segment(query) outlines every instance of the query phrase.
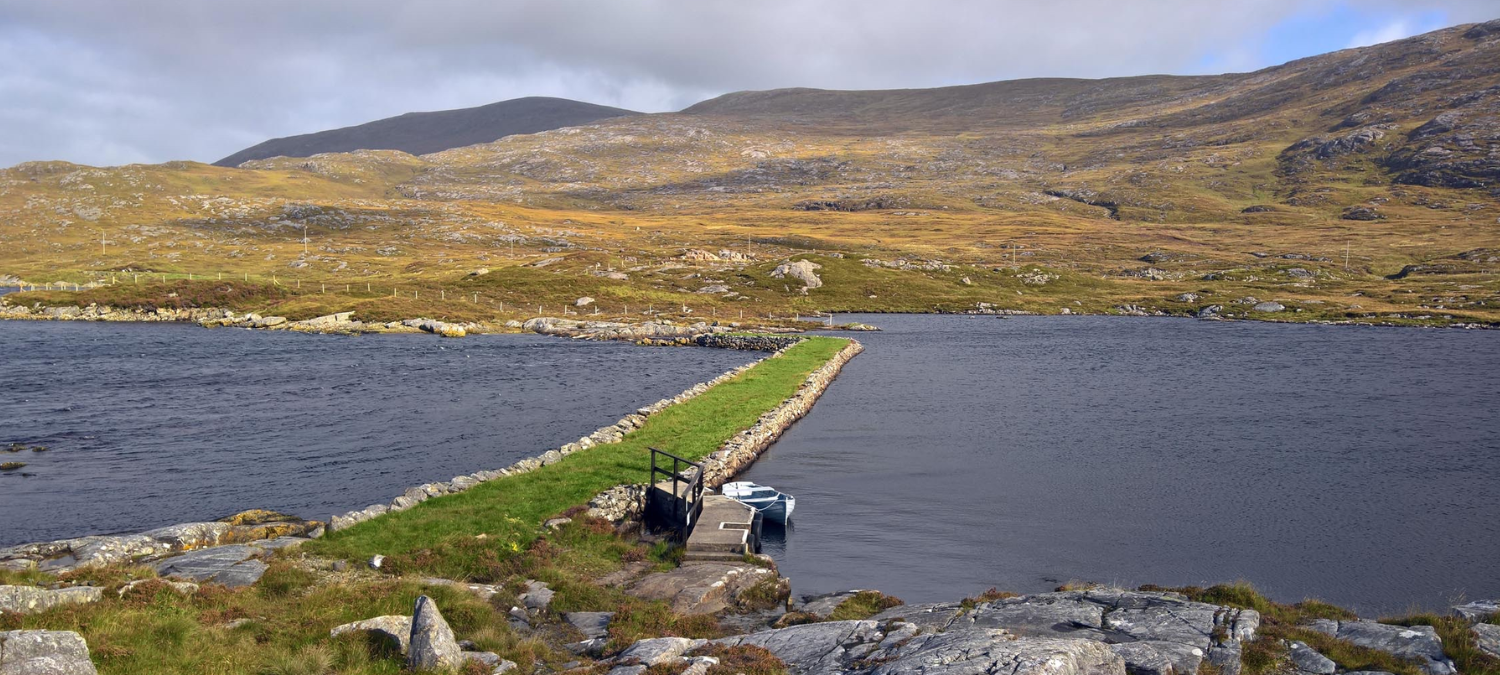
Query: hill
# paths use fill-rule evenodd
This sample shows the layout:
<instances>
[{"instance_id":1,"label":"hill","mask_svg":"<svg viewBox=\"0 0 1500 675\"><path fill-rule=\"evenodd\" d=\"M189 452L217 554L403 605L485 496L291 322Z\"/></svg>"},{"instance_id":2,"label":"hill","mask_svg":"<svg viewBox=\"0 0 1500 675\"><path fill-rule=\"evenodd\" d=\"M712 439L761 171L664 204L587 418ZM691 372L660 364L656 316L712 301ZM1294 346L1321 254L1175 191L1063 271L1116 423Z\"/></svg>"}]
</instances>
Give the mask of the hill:
<instances>
[{"instance_id":1,"label":"hill","mask_svg":"<svg viewBox=\"0 0 1500 675\"><path fill-rule=\"evenodd\" d=\"M219 166L234 167L247 161L281 156L292 157L308 157L316 154L388 149L419 155L480 143L485 143L516 134L525 134L590 123L606 118L639 114L632 111L565 99L545 97L526 97L470 108L443 111L410 113L354 126L269 140L237 152L214 163Z\"/></svg>"},{"instance_id":2,"label":"hill","mask_svg":"<svg viewBox=\"0 0 1500 675\"><path fill-rule=\"evenodd\" d=\"M250 160L236 170L186 163L99 169L59 163L30 163L0 173L0 272L31 280L118 280L122 270L151 270L143 301L172 304L192 295L160 284L161 276L279 285L292 296L245 294L244 307L302 317L345 307L372 316L526 317L592 298L600 316L759 317L828 311L1023 311L1196 314L1272 319L1500 324L1500 20L1300 60L1251 73L1187 77L1157 75L1100 80L1038 79L935 89L843 92L799 89L729 94L676 113L622 116L423 154L378 150ZM775 273L789 259L814 262L821 286ZM98 300L120 303L135 291L118 287ZM64 293L47 302L82 301Z\"/></svg>"}]
</instances>

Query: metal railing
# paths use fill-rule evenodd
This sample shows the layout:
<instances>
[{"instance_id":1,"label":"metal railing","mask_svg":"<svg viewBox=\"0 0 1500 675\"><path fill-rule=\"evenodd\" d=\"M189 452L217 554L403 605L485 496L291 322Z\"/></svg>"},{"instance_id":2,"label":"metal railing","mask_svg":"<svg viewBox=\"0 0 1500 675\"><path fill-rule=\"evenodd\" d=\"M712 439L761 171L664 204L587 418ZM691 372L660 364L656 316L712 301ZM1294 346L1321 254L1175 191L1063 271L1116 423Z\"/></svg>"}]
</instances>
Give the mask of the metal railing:
<instances>
[{"instance_id":1,"label":"metal railing","mask_svg":"<svg viewBox=\"0 0 1500 675\"><path fill-rule=\"evenodd\" d=\"M649 448L651 465L646 495L645 514L645 523L648 529L658 532L671 532L681 541L686 541L701 512L703 487L704 469L702 465L655 448ZM671 486L670 492L662 487L669 482ZM668 458L672 469L666 468Z\"/></svg>"}]
</instances>

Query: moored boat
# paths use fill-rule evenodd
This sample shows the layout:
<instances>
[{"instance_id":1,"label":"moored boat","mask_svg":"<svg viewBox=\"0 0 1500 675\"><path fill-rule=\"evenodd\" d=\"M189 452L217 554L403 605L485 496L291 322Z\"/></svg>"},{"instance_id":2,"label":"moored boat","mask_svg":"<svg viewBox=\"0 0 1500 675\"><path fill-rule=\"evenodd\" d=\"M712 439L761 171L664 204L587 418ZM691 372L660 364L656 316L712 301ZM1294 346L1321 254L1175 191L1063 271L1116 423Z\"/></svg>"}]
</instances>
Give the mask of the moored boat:
<instances>
[{"instance_id":1,"label":"moored boat","mask_svg":"<svg viewBox=\"0 0 1500 675\"><path fill-rule=\"evenodd\" d=\"M788 522L795 507L795 498L770 487L746 481L726 483L721 489L723 495L751 507L768 519L784 524Z\"/></svg>"}]
</instances>

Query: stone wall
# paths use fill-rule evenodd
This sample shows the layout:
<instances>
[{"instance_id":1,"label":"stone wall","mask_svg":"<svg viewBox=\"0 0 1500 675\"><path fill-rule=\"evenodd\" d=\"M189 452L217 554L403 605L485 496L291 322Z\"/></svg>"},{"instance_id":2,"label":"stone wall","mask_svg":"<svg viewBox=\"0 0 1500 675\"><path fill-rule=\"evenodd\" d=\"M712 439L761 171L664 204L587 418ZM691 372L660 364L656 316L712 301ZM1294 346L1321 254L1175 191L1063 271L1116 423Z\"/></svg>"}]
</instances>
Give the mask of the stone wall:
<instances>
[{"instance_id":1,"label":"stone wall","mask_svg":"<svg viewBox=\"0 0 1500 675\"><path fill-rule=\"evenodd\" d=\"M713 334L701 334L694 339L694 344L700 346L736 350L759 351L779 351L800 342L803 338L796 336L746 335Z\"/></svg>"},{"instance_id":2,"label":"stone wall","mask_svg":"<svg viewBox=\"0 0 1500 675\"><path fill-rule=\"evenodd\" d=\"M754 425L730 439L705 460L705 486L711 488L717 488L756 460L758 456L778 439L793 423L805 416L848 361L863 351L863 345L852 340L830 360L810 374L796 393L775 408L763 414Z\"/></svg>"}]
</instances>

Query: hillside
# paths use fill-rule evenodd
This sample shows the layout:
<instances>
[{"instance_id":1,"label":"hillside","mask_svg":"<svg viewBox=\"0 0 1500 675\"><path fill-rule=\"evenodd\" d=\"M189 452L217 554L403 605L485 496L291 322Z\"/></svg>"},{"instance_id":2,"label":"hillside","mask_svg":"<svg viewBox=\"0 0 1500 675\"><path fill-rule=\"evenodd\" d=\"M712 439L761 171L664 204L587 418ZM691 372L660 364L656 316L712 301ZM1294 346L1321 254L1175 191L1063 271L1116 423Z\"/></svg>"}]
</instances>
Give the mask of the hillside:
<instances>
[{"instance_id":1,"label":"hillside","mask_svg":"<svg viewBox=\"0 0 1500 675\"><path fill-rule=\"evenodd\" d=\"M1149 76L1100 80L1039 79L924 90L842 92L799 89L729 94L678 113L622 116L423 154L385 150L252 160L235 170L188 163L98 169L58 163L30 163L0 173L0 272L32 281L107 281L147 269L138 289L18 297L17 301L185 302L168 279L238 278L241 285L281 286L277 293L231 294L241 306L302 316L348 307L369 316L524 318L592 297L579 311L611 316L767 317L827 310L1153 313L1388 323L1500 323L1500 30L1495 21L1307 58L1252 73L1195 77ZM782 263L798 258L819 265L820 287L775 274Z\"/></svg>"},{"instance_id":2,"label":"hillside","mask_svg":"<svg viewBox=\"0 0 1500 675\"><path fill-rule=\"evenodd\" d=\"M234 167L247 161L281 156L292 157L308 157L316 154L388 149L419 155L463 146L489 142L515 134L526 134L589 123L605 118L638 114L631 111L565 99L542 97L526 97L471 108L443 111L410 113L354 126L269 140L237 152L214 163L219 166Z\"/></svg>"}]
</instances>

